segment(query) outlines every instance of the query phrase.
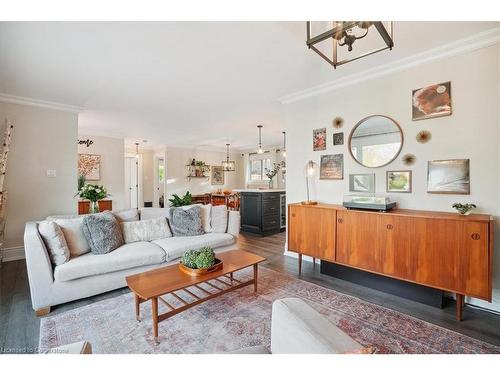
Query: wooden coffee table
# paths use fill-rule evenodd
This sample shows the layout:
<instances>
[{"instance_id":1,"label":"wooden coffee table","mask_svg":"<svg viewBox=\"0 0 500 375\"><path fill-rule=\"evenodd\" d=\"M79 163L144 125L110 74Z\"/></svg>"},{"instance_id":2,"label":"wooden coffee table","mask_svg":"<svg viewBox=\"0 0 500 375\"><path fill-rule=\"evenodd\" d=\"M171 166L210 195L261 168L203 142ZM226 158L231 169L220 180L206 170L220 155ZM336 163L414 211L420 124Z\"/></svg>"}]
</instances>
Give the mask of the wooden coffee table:
<instances>
[{"instance_id":1,"label":"wooden coffee table","mask_svg":"<svg viewBox=\"0 0 500 375\"><path fill-rule=\"evenodd\" d=\"M140 304L151 300L154 339L156 344L159 344L158 333L158 323L168 318L208 300L249 285L254 285L254 292L257 292L258 266L266 258L241 250L232 250L215 255L223 262L223 269L200 276L191 276L181 271L177 264L133 275L126 277L127 284L135 296L136 319L140 322ZM233 277L233 273L253 265L253 279L246 281L240 281ZM182 306L175 307L164 299L163 295L172 295ZM170 310L162 314L158 315L158 301L162 302ZM181 291L190 296L190 302L177 294ZM187 289L189 287L195 287L197 294ZM207 290L206 284L211 287L211 291ZM205 288L201 284L206 283ZM218 282L217 286L214 281Z\"/></svg>"}]
</instances>

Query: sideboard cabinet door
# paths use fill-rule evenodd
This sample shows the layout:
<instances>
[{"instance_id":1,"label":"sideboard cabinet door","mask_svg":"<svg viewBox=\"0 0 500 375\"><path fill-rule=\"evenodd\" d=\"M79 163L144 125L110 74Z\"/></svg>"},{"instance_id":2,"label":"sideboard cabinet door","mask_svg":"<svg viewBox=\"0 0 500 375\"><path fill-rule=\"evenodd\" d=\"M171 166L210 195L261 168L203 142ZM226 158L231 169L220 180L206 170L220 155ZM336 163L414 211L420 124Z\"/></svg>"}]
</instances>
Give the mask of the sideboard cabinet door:
<instances>
[{"instance_id":1,"label":"sideboard cabinet door","mask_svg":"<svg viewBox=\"0 0 500 375\"><path fill-rule=\"evenodd\" d=\"M336 210L295 206L290 206L289 213L289 223L288 250L328 261L335 261L335 243L336 221Z\"/></svg>"},{"instance_id":2,"label":"sideboard cabinet door","mask_svg":"<svg viewBox=\"0 0 500 375\"><path fill-rule=\"evenodd\" d=\"M336 262L354 267L376 272L382 272L378 245L379 239L378 214L355 211L337 211L337 241Z\"/></svg>"},{"instance_id":3,"label":"sideboard cabinet door","mask_svg":"<svg viewBox=\"0 0 500 375\"><path fill-rule=\"evenodd\" d=\"M461 267L460 288L464 291L464 295L479 297L487 300L491 300L491 290L490 269L489 227L488 223L471 221L464 224L464 228L460 260Z\"/></svg>"}]
</instances>

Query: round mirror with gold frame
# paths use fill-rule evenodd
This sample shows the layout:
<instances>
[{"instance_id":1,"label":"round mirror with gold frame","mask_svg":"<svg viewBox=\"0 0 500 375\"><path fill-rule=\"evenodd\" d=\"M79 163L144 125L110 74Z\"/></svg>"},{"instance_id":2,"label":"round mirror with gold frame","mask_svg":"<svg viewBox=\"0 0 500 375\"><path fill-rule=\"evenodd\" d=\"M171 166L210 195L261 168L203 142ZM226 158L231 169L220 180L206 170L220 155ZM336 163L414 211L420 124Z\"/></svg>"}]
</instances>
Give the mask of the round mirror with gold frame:
<instances>
[{"instance_id":1,"label":"round mirror with gold frame","mask_svg":"<svg viewBox=\"0 0 500 375\"><path fill-rule=\"evenodd\" d=\"M358 122L350 133L349 140L349 150L353 158L360 164L369 168L376 168L385 166L391 163L399 154L402 148L404 139L402 130L398 123L393 119L384 115L373 115L365 118Z\"/></svg>"}]
</instances>

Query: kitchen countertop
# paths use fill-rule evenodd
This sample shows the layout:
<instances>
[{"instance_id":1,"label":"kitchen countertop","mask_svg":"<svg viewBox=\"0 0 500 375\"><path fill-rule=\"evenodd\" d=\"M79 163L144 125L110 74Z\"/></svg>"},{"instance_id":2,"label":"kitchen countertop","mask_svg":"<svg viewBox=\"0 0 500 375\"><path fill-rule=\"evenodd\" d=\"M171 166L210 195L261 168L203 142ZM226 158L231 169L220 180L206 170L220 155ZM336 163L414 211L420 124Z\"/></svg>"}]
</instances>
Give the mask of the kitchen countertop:
<instances>
[{"instance_id":1,"label":"kitchen countertop","mask_svg":"<svg viewBox=\"0 0 500 375\"><path fill-rule=\"evenodd\" d=\"M284 193L287 191L284 189L233 189L233 191L241 193L247 192L258 193L271 193L280 192Z\"/></svg>"}]
</instances>

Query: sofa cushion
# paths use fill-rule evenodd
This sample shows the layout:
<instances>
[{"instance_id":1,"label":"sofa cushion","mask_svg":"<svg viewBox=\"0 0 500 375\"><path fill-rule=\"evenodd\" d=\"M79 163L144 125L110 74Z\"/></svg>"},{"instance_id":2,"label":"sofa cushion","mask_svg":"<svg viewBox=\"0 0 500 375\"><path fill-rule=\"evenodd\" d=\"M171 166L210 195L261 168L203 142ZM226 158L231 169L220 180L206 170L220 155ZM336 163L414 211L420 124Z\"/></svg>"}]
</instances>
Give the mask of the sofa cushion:
<instances>
[{"instance_id":1,"label":"sofa cushion","mask_svg":"<svg viewBox=\"0 0 500 375\"><path fill-rule=\"evenodd\" d=\"M55 222L51 221L44 221L39 223L38 230L49 252L49 256L53 264L57 266L66 262L70 259L70 252L66 241L63 233L61 229Z\"/></svg>"},{"instance_id":2,"label":"sofa cushion","mask_svg":"<svg viewBox=\"0 0 500 375\"><path fill-rule=\"evenodd\" d=\"M104 212L84 217L82 224L82 230L93 254L99 255L108 253L123 245L124 243L123 237L120 225L117 219L110 211Z\"/></svg>"},{"instance_id":3,"label":"sofa cushion","mask_svg":"<svg viewBox=\"0 0 500 375\"><path fill-rule=\"evenodd\" d=\"M74 258L63 264L55 267L54 278L56 282L68 281L84 277L98 275L132 268L142 266L164 263L166 257L165 252L158 246L152 243L146 242L134 242L136 243L126 244L107 254L97 255L90 253Z\"/></svg>"},{"instance_id":4,"label":"sofa cushion","mask_svg":"<svg viewBox=\"0 0 500 375\"><path fill-rule=\"evenodd\" d=\"M112 211L112 212L118 220L120 222L138 221L139 219L139 213L138 209L134 208L130 208L132 209L125 209Z\"/></svg>"},{"instance_id":5,"label":"sofa cushion","mask_svg":"<svg viewBox=\"0 0 500 375\"><path fill-rule=\"evenodd\" d=\"M232 244L236 241L232 235L224 233L210 233L199 236L174 237L152 241L153 243L161 247L166 252L166 261L172 261L182 256L186 250L197 249L206 246L212 247L215 250L219 247L227 246Z\"/></svg>"},{"instance_id":6,"label":"sofa cushion","mask_svg":"<svg viewBox=\"0 0 500 375\"><path fill-rule=\"evenodd\" d=\"M162 238L171 237L171 232L165 217L159 217L154 219L128 222L122 222L121 226L125 243L131 243L141 241L151 241Z\"/></svg>"},{"instance_id":7,"label":"sofa cushion","mask_svg":"<svg viewBox=\"0 0 500 375\"><path fill-rule=\"evenodd\" d=\"M186 210L181 207L172 207L170 213L171 218L170 221L170 226L174 236L196 236L204 234L201 217L201 206L195 206Z\"/></svg>"},{"instance_id":8,"label":"sofa cushion","mask_svg":"<svg viewBox=\"0 0 500 375\"><path fill-rule=\"evenodd\" d=\"M201 208L201 218L203 230L206 234L212 232L211 223L211 211L212 207L211 203L206 205L202 205Z\"/></svg>"},{"instance_id":9,"label":"sofa cushion","mask_svg":"<svg viewBox=\"0 0 500 375\"><path fill-rule=\"evenodd\" d=\"M146 208L141 208L140 213L140 220L148 220L161 217L169 218L169 208L162 208L148 207Z\"/></svg>"},{"instance_id":10,"label":"sofa cushion","mask_svg":"<svg viewBox=\"0 0 500 375\"><path fill-rule=\"evenodd\" d=\"M71 257L75 257L90 252L90 247L83 233L81 228L83 221L84 216L76 218L68 219L58 219L54 221L58 224L62 231L66 240L68 247L70 251Z\"/></svg>"}]
</instances>

